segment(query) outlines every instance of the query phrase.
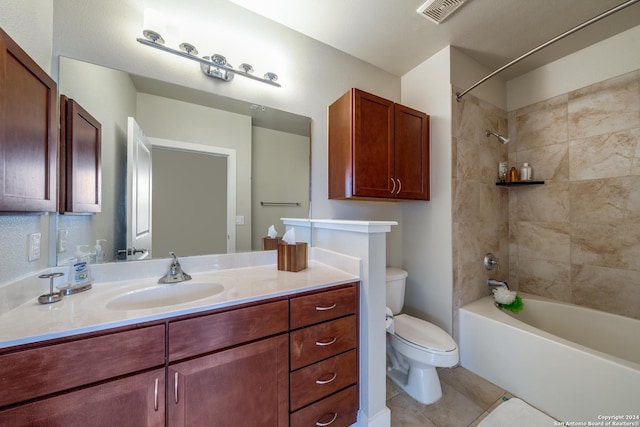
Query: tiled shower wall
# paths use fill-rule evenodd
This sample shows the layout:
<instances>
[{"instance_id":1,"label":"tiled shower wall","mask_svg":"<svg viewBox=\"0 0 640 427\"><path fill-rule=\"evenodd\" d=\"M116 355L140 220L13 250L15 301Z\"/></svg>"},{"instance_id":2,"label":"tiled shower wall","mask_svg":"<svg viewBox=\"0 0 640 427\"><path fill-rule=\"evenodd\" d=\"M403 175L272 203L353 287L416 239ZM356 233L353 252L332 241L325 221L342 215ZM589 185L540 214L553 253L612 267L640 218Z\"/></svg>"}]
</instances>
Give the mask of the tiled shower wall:
<instances>
[{"instance_id":1,"label":"tiled shower wall","mask_svg":"<svg viewBox=\"0 0 640 427\"><path fill-rule=\"evenodd\" d=\"M485 278L508 279L510 288L640 319L640 70L510 112L506 113L470 95L453 104L453 170L454 312L461 306L490 293ZM513 188L496 187L497 162L508 159L509 167L530 162L535 180L545 180L545 185ZM495 253L501 264L501 271L486 272L481 259L489 251ZM512 139L507 146L483 135L486 128L508 134Z\"/></svg>"},{"instance_id":2,"label":"tiled shower wall","mask_svg":"<svg viewBox=\"0 0 640 427\"><path fill-rule=\"evenodd\" d=\"M506 161L508 156L507 148L494 137L487 138L484 131L489 130L507 134L507 113L471 95L467 95L459 102L453 101L452 184L453 262L453 295L454 331L457 331L457 308L489 294L486 283L487 278L507 279L509 263L508 204L508 192L500 190L495 186L500 159ZM494 253L501 264L500 271L495 270L489 274L483 266L483 257L488 252Z\"/></svg>"},{"instance_id":3,"label":"tiled shower wall","mask_svg":"<svg viewBox=\"0 0 640 427\"><path fill-rule=\"evenodd\" d=\"M640 319L640 71L636 71L519 109L509 113L509 163L519 165L526 161L532 165L534 178L546 181L543 186L508 189L509 201L510 281L522 291Z\"/></svg>"}]
</instances>

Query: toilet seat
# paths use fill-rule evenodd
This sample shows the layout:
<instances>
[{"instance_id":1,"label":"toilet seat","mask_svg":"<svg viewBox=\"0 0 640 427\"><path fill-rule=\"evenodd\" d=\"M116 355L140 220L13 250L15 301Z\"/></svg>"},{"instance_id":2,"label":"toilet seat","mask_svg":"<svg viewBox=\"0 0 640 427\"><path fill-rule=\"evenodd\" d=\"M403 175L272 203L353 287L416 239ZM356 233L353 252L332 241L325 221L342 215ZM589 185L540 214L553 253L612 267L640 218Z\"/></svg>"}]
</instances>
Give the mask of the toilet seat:
<instances>
[{"instance_id":1,"label":"toilet seat","mask_svg":"<svg viewBox=\"0 0 640 427\"><path fill-rule=\"evenodd\" d=\"M401 314L394 317L393 320L396 337L403 340L408 345L435 353L449 353L457 350L457 345L451 336L448 335L444 330L433 324L423 320L405 314Z\"/></svg>"}]
</instances>

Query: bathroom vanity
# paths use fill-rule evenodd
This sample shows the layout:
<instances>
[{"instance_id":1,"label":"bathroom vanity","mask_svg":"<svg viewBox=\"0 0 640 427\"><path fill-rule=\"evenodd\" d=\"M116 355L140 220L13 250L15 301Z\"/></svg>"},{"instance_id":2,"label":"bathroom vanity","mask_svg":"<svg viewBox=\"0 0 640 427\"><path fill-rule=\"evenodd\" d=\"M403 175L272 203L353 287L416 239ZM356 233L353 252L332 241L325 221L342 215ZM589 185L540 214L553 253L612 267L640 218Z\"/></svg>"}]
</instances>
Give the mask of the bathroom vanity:
<instances>
[{"instance_id":1,"label":"bathroom vanity","mask_svg":"<svg viewBox=\"0 0 640 427\"><path fill-rule=\"evenodd\" d=\"M104 309L113 296L134 285L135 281L97 285L85 295L66 296L61 305L40 306L28 303L13 310L16 329L38 333L35 321L24 320L31 310L34 318L59 320L59 326L49 324L41 330L42 334L25 338L0 329L3 392L0 396L0 426L38 425L42 423L57 425L180 426L207 425L233 426L244 425L291 426L321 425L348 426L355 423L358 410L358 308L360 282L357 277L312 261L303 273L278 272L273 265L229 270L194 276L194 280L214 280L224 285L224 292L213 297L172 307L124 311ZM3 323L13 320L10 312L2 315ZM74 331L69 325L80 325Z\"/></svg>"}]
</instances>

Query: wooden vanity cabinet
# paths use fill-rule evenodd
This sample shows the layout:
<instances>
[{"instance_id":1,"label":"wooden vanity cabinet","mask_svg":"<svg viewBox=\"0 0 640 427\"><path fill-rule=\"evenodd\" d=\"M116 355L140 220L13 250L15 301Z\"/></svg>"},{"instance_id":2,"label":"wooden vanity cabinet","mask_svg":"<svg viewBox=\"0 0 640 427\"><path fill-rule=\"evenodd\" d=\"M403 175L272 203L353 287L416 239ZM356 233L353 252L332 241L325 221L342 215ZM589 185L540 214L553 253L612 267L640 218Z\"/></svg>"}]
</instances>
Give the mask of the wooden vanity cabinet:
<instances>
[{"instance_id":1,"label":"wooden vanity cabinet","mask_svg":"<svg viewBox=\"0 0 640 427\"><path fill-rule=\"evenodd\" d=\"M342 288L331 289L291 298L290 366L291 368L290 379L291 410L290 427L302 427L317 425L323 425L335 427L347 427L356 422L358 407L358 289L356 283Z\"/></svg>"},{"instance_id":2,"label":"wooden vanity cabinet","mask_svg":"<svg viewBox=\"0 0 640 427\"><path fill-rule=\"evenodd\" d=\"M2 382L0 398L0 420L0 426L68 425L115 426L164 426L164 405L165 373L164 368L165 324L69 339L43 345L0 354L0 370Z\"/></svg>"},{"instance_id":3,"label":"wooden vanity cabinet","mask_svg":"<svg viewBox=\"0 0 640 427\"><path fill-rule=\"evenodd\" d=\"M358 409L358 283L353 283L317 291L220 309L107 331L0 350L0 427L35 426L161 427L200 426L235 427L244 426L293 427L315 425L345 427L355 423Z\"/></svg>"},{"instance_id":4,"label":"wooden vanity cabinet","mask_svg":"<svg viewBox=\"0 0 640 427\"><path fill-rule=\"evenodd\" d=\"M0 412L0 427L65 426L117 427L165 427L165 370L162 368L131 376L29 403L5 410ZM59 371L59 375L64 375L64 371Z\"/></svg>"},{"instance_id":5,"label":"wooden vanity cabinet","mask_svg":"<svg viewBox=\"0 0 640 427\"><path fill-rule=\"evenodd\" d=\"M168 399L167 403L168 425L172 427L187 426L208 426L213 425L223 427L250 426L264 426L285 427L289 425L288 405L289 393L288 299L220 312L169 323L169 338Z\"/></svg>"},{"instance_id":6,"label":"wooden vanity cabinet","mask_svg":"<svg viewBox=\"0 0 640 427\"><path fill-rule=\"evenodd\" d=\"M330 199L362 198L366 199L429 200L429 173L429 116L424 113L357 89L352 89L329 106L328 195Z\"/></svg>"},{"instance_id":7,"label":"wooden vanity cabinet","mask_svg":"<svg viewBox=\"0 0 640 427\"><path fill-rule=\"evenodd\" d=\"M57 86L55 82L4 31L0 28L0 211L30 212L55 212L57 203L57 182L56 178L58 153L57 138Z\"/></svg>"}]
</instances>

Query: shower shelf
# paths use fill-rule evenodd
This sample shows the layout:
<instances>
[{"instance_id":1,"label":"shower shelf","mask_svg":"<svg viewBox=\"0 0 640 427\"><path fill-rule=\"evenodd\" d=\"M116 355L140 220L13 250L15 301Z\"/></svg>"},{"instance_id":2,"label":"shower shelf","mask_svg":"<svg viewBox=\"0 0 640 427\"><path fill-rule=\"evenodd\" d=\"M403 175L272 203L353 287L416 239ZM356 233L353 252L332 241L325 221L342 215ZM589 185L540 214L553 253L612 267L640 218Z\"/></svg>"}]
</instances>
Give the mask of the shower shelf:
<instances>
[{"instance_id":1,"label":"shower shelf","mask_svg":"<svg viewBox=\"0 0 640 427\"><path fill-rule=\"evenodd\" d=\"M519 181L517 182L496 182L496 186L515 187L519 186L536 185L540 185L544 184L545 181Z\"/></svg>"}]
</instances>

